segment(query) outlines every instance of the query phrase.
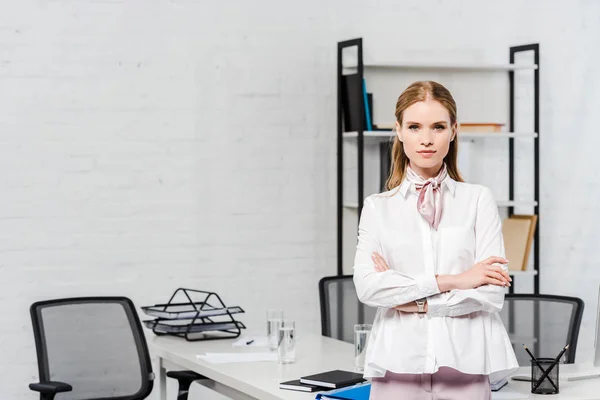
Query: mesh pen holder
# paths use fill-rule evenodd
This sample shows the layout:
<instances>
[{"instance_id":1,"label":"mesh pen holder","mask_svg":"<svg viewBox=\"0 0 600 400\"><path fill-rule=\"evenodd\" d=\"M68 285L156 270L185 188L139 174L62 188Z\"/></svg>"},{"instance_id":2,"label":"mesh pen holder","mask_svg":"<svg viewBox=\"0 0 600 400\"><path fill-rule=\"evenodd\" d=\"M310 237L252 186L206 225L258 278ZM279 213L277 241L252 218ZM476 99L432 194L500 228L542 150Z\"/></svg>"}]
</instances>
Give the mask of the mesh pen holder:
<instances>
[{"instance_id":1,"label":"mesh pen holder","mask_svg":"<svg viewBox=\"0 0 600 400\"><path fill-rule=\"evenodd\" d=\"M559 394L559 363L555 363L555 359L551 358L537 358L537 364L535 360L531 360L531 393L536 394Z\"/></svg>"}]
</instances>

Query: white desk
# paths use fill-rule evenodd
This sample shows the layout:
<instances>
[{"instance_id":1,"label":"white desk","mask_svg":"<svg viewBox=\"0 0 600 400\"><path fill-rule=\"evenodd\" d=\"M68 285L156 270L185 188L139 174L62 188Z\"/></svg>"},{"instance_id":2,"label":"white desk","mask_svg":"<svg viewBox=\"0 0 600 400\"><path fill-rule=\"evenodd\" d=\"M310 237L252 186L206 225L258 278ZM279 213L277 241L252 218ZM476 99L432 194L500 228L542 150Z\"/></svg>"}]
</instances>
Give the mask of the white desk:
<instances>
[{"instance_id":1,"label":"white desk","mask_svg":"<svg viewBox=\"0 0 600 400\"><path fill-rule=\"evenodd\" d=\"M182 339L168 336L154 337L150 344L154 352L159 358L159 374L160 400L166 400L165 381L165 370L190 369L220 384L215 390L223 392L222 389L231 388L241 393L225 392L228 396L241 399L288 400L303 400L314 399L316 394L299 392L279 389L279 383L288 380L298 379L303 376L335 369L354 370L354 349L352 344L321 336L313 335L298 335L296 349L296 362L292 364L280 365L276 362L213 364L195 356L211 352L265 352L267 348L232 348L233 339L221 340L188 342Z\"/></svg>"},{"instance_id":2,"label":"white desk","mask_svg":"<svg viewBox=\"0 0 600 400\"><path fill-rule=\"evenodd\" d=\"M296 363L279 366L276 362L213 364L196 357L196 355L211 352L261 352L266 350L262 348L232 348L233 340L223 340L190 342L174 337L154 337L151 343L152 348L159 359L159 374L160 400L166 400L166 370L190 369L214 381L213 388L235 399L288 400L307 400L315 398L315 393L305 393L279 389L279 382L298 379L302 376L334 369L354 370L353 346L348 343L316 335L303 335L298 337ZM580 381L560 381L560 394L551 396L530 394L530 383L509 380L509 384L498 393L510 390L529 395L531 399L542 398L560 400L600 400L600 378ZM571 365L560 365L560 372L571 372L577 366ZM530 368L523 368L518 372L528 374Z\"/></svg>"}]
</instances>

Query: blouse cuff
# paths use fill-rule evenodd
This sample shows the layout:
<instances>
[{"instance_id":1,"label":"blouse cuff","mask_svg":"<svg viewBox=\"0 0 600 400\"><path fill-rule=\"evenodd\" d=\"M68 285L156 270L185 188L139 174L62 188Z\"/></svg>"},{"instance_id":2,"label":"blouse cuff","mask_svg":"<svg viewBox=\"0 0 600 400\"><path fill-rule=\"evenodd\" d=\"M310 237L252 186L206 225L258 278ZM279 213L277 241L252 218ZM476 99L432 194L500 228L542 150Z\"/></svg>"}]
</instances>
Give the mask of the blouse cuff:
<instances>
[{"instance_id":1,"label":"blouse cuff","mask_svg":"<svg viewBox=\"0 0 600 400\"><path fill-rule=\"evenodd\" d=\"M436 278L434 274L426 274L421 276L417 279L419 288L421 292L420 294L422 298L432 296L441 292L438 286Z\"/></svg>"},{"instance_id":2,"label":"blouse cuff","mask_svg":"<svg viewBox=\"0 0 600 400\"><path fill-rule=\"evenodd\" d=\"M433 317L445 316L448 311L447 309L445 296L440 295L438 296L432 296L427 299L427 305L428 309L427 314L428 316Z\"/></svg>"}]
</instances>

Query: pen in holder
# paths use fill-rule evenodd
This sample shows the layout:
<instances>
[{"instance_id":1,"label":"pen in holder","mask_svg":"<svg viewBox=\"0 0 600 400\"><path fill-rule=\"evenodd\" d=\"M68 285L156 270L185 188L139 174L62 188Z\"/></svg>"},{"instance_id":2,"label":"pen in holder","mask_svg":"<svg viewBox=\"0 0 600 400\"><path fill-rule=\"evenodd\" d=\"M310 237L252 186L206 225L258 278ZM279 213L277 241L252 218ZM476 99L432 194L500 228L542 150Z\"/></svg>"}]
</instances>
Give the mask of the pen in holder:
<instances>
[{"instance_id":1,"label":"pen in holder","mask_svg":"<svg viewBox=\"0 0 600 400\"><path fill-rule=\"evenodd\" d=\"M555 394L559 393L559 361L569 347L568 343L561 351L556 358L536 358L524 344L522 345L531 358L531 392L535 394Z\"/></svg>"},{"instance_id":2,"label":"pen in holder","mask_svg":"<svg viewBox=\"0 0 600 400\"><path fill-rule=\"evenodd\" d=\"M555 363L555 359L551 358L538 358L531 360L531 393L538 394L559 394L559 364Z\"/></svg>"}]
</instances>

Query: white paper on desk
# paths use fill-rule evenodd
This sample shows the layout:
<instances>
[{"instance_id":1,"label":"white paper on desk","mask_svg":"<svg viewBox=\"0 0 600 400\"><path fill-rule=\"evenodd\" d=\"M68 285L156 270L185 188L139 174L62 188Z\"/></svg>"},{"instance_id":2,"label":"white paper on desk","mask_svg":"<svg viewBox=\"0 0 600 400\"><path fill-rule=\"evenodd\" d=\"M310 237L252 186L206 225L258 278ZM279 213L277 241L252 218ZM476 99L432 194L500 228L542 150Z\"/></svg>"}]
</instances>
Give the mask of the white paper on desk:
<instances>
[{"instance_id":1,"label":"white paper on desk","mask_svg":"<svg viewBox=\"0 0 600 400\"><path fill-rule=\"evenodd\" d=\"M224 363L256 362L259 361L277 361L277 353L263 352L265 353L206 353L206 355L197 355L197 357L209 362L217 364Z\"/></svg>"},{"instance_id":2,"label":"white paper on desk","mask_svg":"<svg viewBox=\"0 0 600 400\"><path fill-rule=\"evenodd\" d=\"M502 390L496 392L492 392L492 400L514 400L529 399L529 395L527 394L523 394L516 392L512 391L508 391L504 389L500 389Z\"/></svg>"},{"instance_id":3,"label":"white paper on desk","mask_svg":"<svg viewBox=\"0 0 600 400\"><path fill-rule=\"evenodd\" d=\"M232 344L233 347L267 347L268 343L268 340L266 336L246 336L244 337L239 339ZM246 343L250 341L252 341L252 343L248 344Z\"/></svg>"}]
</instances>

